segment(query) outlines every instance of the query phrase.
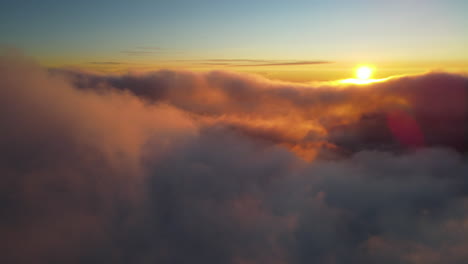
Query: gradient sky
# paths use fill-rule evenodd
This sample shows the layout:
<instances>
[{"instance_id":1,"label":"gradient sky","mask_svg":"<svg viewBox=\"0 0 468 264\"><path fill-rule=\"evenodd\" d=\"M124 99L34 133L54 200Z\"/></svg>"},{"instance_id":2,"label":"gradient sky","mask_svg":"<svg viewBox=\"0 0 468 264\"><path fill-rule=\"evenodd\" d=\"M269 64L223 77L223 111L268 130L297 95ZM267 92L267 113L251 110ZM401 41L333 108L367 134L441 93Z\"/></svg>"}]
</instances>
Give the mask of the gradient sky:
<instances>
[{"instance_id":1,"label":"gradient sky","mask_svg":"<svg viewBox=\"0 0 468 264\"><path fill-rule=\"evenodd\" d=\"M246 59L267 60L272 62L333 61L334 65L313 65L308 67L348 68L348 64L371 62L381 64L390 63L401 70L407 65L416 63L416 67L443 68L466 69L468 58L468 1L458 0L423 1L413 0L380 1L376 0L348 1L246 1L209 0L193 1L186 0L158 1L66 1L49 0L39 1L2 1L0 12L0 44L18 48L47 65L83 65L92 68L138 68L170 67L205 68L215 68L234 62L217 60ZM281 70L300 70L298 65L281 66Z\"/></svg>"}]
</instances>

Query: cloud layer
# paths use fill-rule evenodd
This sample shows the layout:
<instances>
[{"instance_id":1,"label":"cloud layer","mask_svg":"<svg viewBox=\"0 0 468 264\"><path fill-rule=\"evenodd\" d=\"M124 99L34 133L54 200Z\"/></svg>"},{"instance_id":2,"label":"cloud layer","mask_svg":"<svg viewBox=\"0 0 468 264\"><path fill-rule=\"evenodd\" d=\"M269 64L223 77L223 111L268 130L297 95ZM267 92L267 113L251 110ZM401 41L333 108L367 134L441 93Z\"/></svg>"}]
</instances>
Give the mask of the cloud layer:
<instances>
[{"instance_id":1,"label":"cloud layer","mask_svg":"<svg viewBox=\"0 0 468 264\"><path fill-rule=\"evenodd\" d=\"M467 249L468 164L466 160L468 112L468 79L463 76L440 73L403 77L364 86L327 83L303 85L270 81L256 76L223 72L200 73L163 71L142 75L105 76L59 70L47 71L25 58L6 55L0 59L0 230L1 263L324 263L464 263L468 260Z\"/></svg>"},{"instance_id":2,"label":"cloud layer","mask_svg":"<svg viewBox=\"0 0 468 264\"><path fill-rule=\"evenodd\" d=\"M222 124L243 133L311 152L319 145L331 147L344 153L352 153L366 149L404 150L427 146L447 146L463 152L468 148L467 129L468 90L466 77L442 73L433 73L424 75L395 78L382 83L376 83L364 86L328 83L307 86L287 83L274 82L255 76L223 72L212 72L204 74L196 74L188 72L161 71L141 76L130 75L120 76L96 76L68 72L69 79L79 88L97 90L114 90L127 91L148 102L153 103L165 102L185 111L203 120Z\"/></svg>"}]
</instances>

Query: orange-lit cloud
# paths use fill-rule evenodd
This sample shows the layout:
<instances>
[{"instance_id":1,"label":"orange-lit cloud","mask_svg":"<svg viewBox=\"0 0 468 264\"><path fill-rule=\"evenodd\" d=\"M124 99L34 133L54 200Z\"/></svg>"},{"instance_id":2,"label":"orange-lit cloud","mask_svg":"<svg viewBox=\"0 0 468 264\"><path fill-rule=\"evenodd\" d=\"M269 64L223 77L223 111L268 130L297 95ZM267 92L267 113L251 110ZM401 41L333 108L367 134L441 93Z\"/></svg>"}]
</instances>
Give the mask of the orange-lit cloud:
<instances>
[{"instance_id":1,"label":"orange-lit cloud","mask_svg":"<svg viewBox=\"0 0 468 264\"><path fill-rule=\"evenodd\" d=\"M353 84L328 82L311 86L270 81L256 76L223 72L216 72L195 74L188 72L163 71L140 76L126 76L106 77L71 75L78 86L87 87L91 84L131 92L145 100L168 103L193 115L200 120L223 123L249 134L263 135L270 140L300 149L308 148L312 152L316 152L318 148L306 146L320 146L343 141L335 137L341 129L348 138L354 133L351 127L362 129L361 124L367 124L379 127L389 136L382 142L376 142L375 147L405 148L400 129L404 129L405 125L400 125L410 120L400 113L407 112L412 116L414 129L420 130L429 145L447 144L458 149L467 149L462 131L466 113L467 101L466 82L465 77L440 73L383 79L363 86ZM435 127L430 120L445 124ZM341 144L333 144L339 148Z\"/></svg>"}]
</instances>

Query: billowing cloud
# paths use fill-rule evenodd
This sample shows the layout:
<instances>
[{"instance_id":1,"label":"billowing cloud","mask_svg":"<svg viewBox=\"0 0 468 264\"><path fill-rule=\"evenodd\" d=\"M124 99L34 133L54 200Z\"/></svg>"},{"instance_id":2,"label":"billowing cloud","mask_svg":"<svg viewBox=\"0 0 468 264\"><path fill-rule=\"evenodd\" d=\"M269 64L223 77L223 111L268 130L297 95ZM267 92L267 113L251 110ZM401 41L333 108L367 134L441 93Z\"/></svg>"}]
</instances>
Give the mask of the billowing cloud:
<instances>
[{"instance_id":1,"label":"billowing cloud","mask_svg":"<svg viewBox=\"0 0 468 264\"><path fill-rule=\"evenodd\" d=\"M88 255L100 254L102 245L111 241L128 219L128 214L141 203L141 191L145 169L140 162L145 146L151 143L159 146L151 151L157 156L181 139L195 135L195 125L179 111L166 105L148 107L141 101L125 92L111 92L98 94L94 92L77 90L62 78L51 77L47 72L27 60L19 58L3 57L0 63L0 132L1 216L0 226L2 254L0 263L47 263L76 261L85 263Z\"/></svg>"},{"instance_id":2,"label":"billowing cloud","mask_svg":"<svg viewBox=\"0 0 468 264\"><path fill-rule=\"evenodd\" d=\"M223 72L212 72L204 74L196 74L187 72L161 71L141 76L132 75L109 77L71 74L72 80L77 87L92 89L114 89L128 91L150 102L166 102L205 120L227 124L231 127L251 135L264 136L268 139L291 145L297 149L317 149L317 145L327 146L328 151L331 147L344 153L352 153L365 149L380 149L391 150L411 149L426 146L448 146L464 152L467 148L468 92L467 77L442 73L433 73L422 75L396 78L366 86L328 83L315 85L303 85L268 81L260 77Z\"/></svg>"},{"instance_id":3,"label":"billowing cloud","mask_svg":"<svg viewBox=\"0 0 468 264\"><path fill-rule=\"evenodd\" d=\"M304 85L270 81L256 76L222 72L199 73L163 71L142 75L107 76L65 71L47 71L22 57L3 56L0 61L0 231L1 263L382 263L464 263L468 260L467 247L468 164L466 159L467 79L463 76L440 73L403 77L364 86L337 84Z\"/></svg>"}]
</instances>

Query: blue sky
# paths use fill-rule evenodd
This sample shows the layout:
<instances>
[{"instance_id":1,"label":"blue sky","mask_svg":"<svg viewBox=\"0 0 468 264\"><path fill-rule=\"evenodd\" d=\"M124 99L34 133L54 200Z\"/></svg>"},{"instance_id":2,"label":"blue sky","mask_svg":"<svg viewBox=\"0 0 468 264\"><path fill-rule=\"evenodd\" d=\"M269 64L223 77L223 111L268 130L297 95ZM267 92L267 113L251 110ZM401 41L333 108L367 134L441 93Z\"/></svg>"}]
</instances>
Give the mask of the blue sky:
<instances>
[{"instance_id":1,"label":"blue sky","mask_svg":"<svg viewBox=\"0 0 468 264\"><path fill-rule=\"evenodd\" d=\"M207 0L197 1L176 0L170 1L55 1L51 0L37 1L3 1L0 10L0 44L21 48L27 53L43 59L51 58L72 59L80 58L101 60L124 59L130 55L124 51L131 51L140 47L157 47L162 49L145 53L147 58L172 60L183 59L239 58L283 59L352 60L468 60L468 42L468 1L417 1L413 0L379 1L248 1Z\"/></svg>"}]
</instances>

